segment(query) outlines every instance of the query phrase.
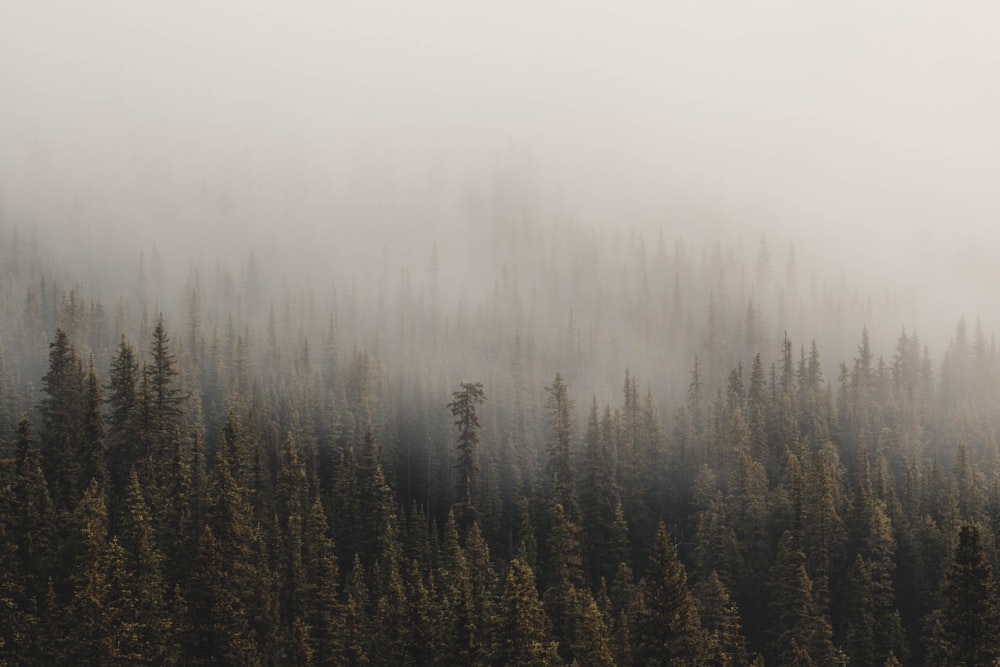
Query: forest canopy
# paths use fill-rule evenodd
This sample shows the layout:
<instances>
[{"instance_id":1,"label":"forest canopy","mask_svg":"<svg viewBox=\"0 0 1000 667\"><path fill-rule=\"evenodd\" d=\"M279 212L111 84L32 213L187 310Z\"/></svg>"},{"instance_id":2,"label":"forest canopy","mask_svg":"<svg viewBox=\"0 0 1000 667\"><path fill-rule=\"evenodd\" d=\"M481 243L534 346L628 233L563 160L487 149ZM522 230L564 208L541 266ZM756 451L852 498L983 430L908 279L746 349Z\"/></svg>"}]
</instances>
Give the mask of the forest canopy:
<instances>
[{"instance_id":1,"label":"forest canopy","mask_svg":"<svg viewBox=\"0 0 1000 667\"><path fill-rule=\"evenodd\" d=\"M433 247L426 275L400 274L398 286L371 300L359 288L280 290L252 254L239 271L193 267L179 290L141 258L113 301L49 263L44 246L15 227L2 230L0 291L0 659L10 664L621 664L985 664L1000 656L1000 621L993 570L998 563L1000 366L996 344L978 325L959 320L947 348L933 352L905 328L882 350L864 323L894 318L891 299L878 304L850 293L803 288L793 261L780 273L763 237L748 259L718 243L702 253L679 240L646 246L640 235L610 247L571 227L554 232L514 225L509 244L491 290L453 302L439 293ZM841 327L807 342L791 336L820 322ZM844 328L860 323L847 346Z\"/></svg>"}]
</instances>

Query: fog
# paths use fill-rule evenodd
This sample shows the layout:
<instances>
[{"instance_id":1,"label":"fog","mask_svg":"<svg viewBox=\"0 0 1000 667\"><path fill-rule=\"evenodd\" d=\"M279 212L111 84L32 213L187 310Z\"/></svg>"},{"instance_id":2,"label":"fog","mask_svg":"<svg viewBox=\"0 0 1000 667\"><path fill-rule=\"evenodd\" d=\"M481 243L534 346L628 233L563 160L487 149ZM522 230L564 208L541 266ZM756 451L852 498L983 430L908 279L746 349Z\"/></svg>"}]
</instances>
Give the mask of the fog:
<instances>
[{"instance_id":1,"label":"fog","mask_svg":"<svg viewBox=\"0 0 1000 667\"><path fill-rule=\"evenodd\" d=\"M831 286L845 281L863 293L901 295L899 321L882 323L885 340L912 326L943 347L960 315L996 327L998 201L994 179L1000 171L1000 91L995 84L1000 52L995 36L1000 10L993 2L850 2L826 4L787 2L369 2L96 2L6 2L0 22L0 225L34 231L66 265L85 267L134 266L139 251L157 250L170 274L182 280L194 262L210 268L219 256L243 263L251 250L272 275L345 285L381 273L392 284L401 269L425 272L435 246L444 270L441 282L474 299L494 286L495 220L512 218L591 229L603 242L639 230L651 247L659 234L706 245L719 241L752 257L765 234L780 269L793 243L800 272Z\"/></svg>"}]
</instances>

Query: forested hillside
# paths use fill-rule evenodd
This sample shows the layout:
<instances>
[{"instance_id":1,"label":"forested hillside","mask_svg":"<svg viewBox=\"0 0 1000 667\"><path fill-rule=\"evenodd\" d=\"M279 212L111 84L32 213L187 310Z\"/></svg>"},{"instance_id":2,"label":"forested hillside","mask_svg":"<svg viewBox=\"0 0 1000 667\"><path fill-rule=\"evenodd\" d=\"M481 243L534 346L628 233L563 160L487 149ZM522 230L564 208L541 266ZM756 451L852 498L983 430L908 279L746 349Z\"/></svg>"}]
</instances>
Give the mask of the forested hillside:
<instances>
[{"instance_id":1,"label":"forested hillside","mask_svg":"<svg viewBox=\"0 0 1000 667\"><path fill-rule=\"evenodd\" d=\"M929 350L906 320L906 301L881 288L872 295L806 269L792 247L773 248L764 237L702 244L672 238L521 221L485 224L474 244L427 243L425 259L410 267L385 266L359 279L298 281L251 253L237 265L163 261L151 248L122 266L58 265L35 232L6 220L0 236L0 664L461 665L982 665L1000 658L1000 610L992 571L1000 562L1000 357L993 337L958 313L949 345Z\"/></svg>"}]
</instances>

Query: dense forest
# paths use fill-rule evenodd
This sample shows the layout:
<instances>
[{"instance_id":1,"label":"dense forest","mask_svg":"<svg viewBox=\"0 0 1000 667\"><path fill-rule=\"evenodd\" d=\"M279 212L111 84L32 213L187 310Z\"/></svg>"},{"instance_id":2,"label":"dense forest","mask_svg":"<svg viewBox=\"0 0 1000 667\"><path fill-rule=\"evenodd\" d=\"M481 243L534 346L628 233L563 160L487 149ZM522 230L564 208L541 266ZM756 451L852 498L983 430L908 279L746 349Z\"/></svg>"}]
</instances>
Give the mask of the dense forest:
<instances>
[{"instance_id":1,"label":"dense forest","mask_svg":"<svg viewBox=\"0 0 1000 667\"><path fill-rule=\"evenodd\" d=\"M474 249L429 242L419 267L375 270L371 279L299 284L251 253L236 264L177 264L148 249L125 266L79 268L54 262L37 232L7 223L0 233L0 664L459 665L984 665L1000 659L1000 609L992 570L1000 564L1000 354L992 337L957 314L949 345L932 350L906 325L906 301L883 289L872 295L803 270L791 245L778 251L764 238L702 245L667 236L603 232L515 217L483 225ZM90 281L93 271L120 278Z\"/></svg>"}]
</instances>

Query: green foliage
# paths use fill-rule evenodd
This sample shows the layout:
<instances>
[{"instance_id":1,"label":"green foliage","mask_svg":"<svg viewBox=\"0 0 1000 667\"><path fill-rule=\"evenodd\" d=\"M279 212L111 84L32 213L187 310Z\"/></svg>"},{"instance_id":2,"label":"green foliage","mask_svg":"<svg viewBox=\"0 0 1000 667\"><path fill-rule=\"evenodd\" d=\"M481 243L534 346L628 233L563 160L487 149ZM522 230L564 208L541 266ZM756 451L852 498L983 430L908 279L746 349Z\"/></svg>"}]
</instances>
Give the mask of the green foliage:
<instances>
[{"instance_id":1,"label":"green foliage","mask_svg":"<svg viewBox=\"0 0 1000 667\"><path fill-rule=\"evenodd\" d=\"M650 377L658 364L625 373L624 390L583 363L603 354L574 323L568 347L553 353L537 331L515 335L500 326L474 333L469 310L447 322L409 302L374 319L386 337L396 315L410 345L405 355L380 341L365 350L364 318L351 310L314 317L315 304L271 308L265 323L247 314L250 302L220 275L233 314L202 307L215 297L195 293L182 347L166 335L170 315L123 299L113 330L74 293L61 300L51 284L0 300L4 343L0 382L0 664L469 664L760 664L762 652L771 664L990 664L1000 643L993 575L1000 509L996 443L1000 441L1000 355L981 331L971 336L962 324L941 366L940 384L926 348L904 331L892 359L880 360L866 332L833 386L824 380L817 344L796 348L757 301L734 317L715 279L702 290L709 303L707 331L683 289L668 298L667 311L622 297L667 347L685 327L696 331L664 378ZM451 379L468 369L488 372L489 404L482 383L461 383L444 412ZM576 418L572 401L591 392L618 398ZM461 339L491 335L488 352L475 357ZM17 332L29 321L36 332L59 323L51 342ZM318 328L328 341L322 363L308 355ZM688 281L690 258L657 260ZM38 444L28 418L12 419L37 398ZM640 385L667 386L683 378L662 403ZM546 388L543 376L563 362L574 391L559 373ZM615 345L612 365L631 358L630 345ZM690 377L684 372L691 348L700 352ZM338 347L341 338L360 342L346 356ZM635 283L671 279L662 271ZM122 332L143 343L141 355Z\"/></svg>"},{"instance_id":2,"label":"green foliage","mask_svg":"<svg viewBox=\"0 0 1000 667\"><path fill-rule=\"evenodd\" d=\"M712 650L712 639L702 626L695 601L688 587L686 570L677 558L676 550L667 533L665 526L661 523L657 529L647 576L642 579L629 610L633 657L636 664L708 664Z\"/></svg>"},{"instance_id":3,"label":"green foliage","mask_svg":"<svg viewBox=\"0 0 1000 667\"><path fill-rule=\"evenodd\" d=\"M975 665L990 664L1000 657L1000 611L997 606L995 581L982 543L981 528L978 524L963 524L960 528L952 555L941 585L942 607L932 614L929 659L933 664L948 665Z\"/></svg>"},{"instance_id":4,"label":"green foliage","mask_svg":"<svg viewBox=\"0 0 1000 667\"><path fill-rule=\"evenodd\" d=\"M463 505L466 513L472 513L473 497L473 485L479 470L477 459L478 434L480 426L476 408L485 401L482 382L461 383L460 388L452 393L452 400L447 406L455 419L454 425L458 428L457 460L455 465L459 472L459 500Z\"/></svg>"},{"instance_id":5,"label":"green foliage","mask_svg":"<svg viewBox=\"0 0 1000 667\"><path fill-rule=\"evenodd\" d=\"M536 667L551 667L559 664L557 645L551 636L550 623L539 599L533 569L520 557L510 561L503 591L498 605L494 631L494 647L493 656L495 665L522 665Z\"/></svg>"}]
</instances>

